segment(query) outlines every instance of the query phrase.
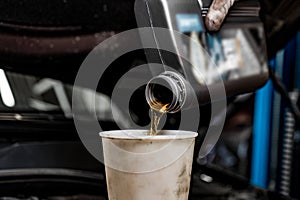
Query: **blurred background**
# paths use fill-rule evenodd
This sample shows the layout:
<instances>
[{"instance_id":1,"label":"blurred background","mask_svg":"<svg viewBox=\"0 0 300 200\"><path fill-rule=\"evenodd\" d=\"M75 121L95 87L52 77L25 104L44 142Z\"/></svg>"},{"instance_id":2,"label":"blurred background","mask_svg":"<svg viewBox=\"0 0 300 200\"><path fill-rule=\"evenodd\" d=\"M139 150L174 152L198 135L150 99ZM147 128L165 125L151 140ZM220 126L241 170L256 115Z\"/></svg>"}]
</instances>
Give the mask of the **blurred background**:
<instances>
[{"instance_id":1,"label":"blurred background","mask_svg":"<svg viewBox=\"0 0 300 200\"><path fill-rule=\"evenodd\" d=\"M72 97L73 83L80 65L90 50L100 42L122 31L136 27L133 0L99 0L85 1L75 0L31 1L15 0L1 0L0 5L0 175L0 199L58 199L107 199L104 166L91 156L81 143L74 126L72 110ZM247 53L262 54L270 68L272 77L262 88L245 92L228 97L227 116L224 129L218 142L212 151L204 158L199 159L195 153L190 199L246 199L300 199L299 183L300 179L300 138L298 114L300 82L300 35L299 31L300 1L239 0L230 11L220 32L207 34L219 41L225 60L239 55L236 40L243 44L240 48L245 69L255 69L249 63L260 62L249 58ZM110 98L113 88L122 75L132 68L147 62L144 51L138 50L122 56L113 62L100 80L96 96L98 120L104 130L120 129L115 121L126 124L122 110L117 107L118 117L112 115ZM140 87L133 95L130 105L131 118L139 125L147 125L150 121L148 114L149 108L144 95L144 87ZM91 111L91 97L93 93L89 88L75 87L82 95L80 99L82 103L76 110L82 110L83 116ZM259 45L249 45L250 51L244 41L255 40L260 34L248 28L245 24L256 26L257 22L262 28L267 49ZM165 129L176 129L181 116L175 114L168 115ZM223 74L226 80L238 79L240 74L237 67ZM205 134L209 122L209 117L200 121L198 133ZM202 4L202 17L205 17L211 1L204 0ZM201 113L210 113L210 104L200 105ZM202 141L198 140L198 148Z\"/></svg>"}]
</instances>

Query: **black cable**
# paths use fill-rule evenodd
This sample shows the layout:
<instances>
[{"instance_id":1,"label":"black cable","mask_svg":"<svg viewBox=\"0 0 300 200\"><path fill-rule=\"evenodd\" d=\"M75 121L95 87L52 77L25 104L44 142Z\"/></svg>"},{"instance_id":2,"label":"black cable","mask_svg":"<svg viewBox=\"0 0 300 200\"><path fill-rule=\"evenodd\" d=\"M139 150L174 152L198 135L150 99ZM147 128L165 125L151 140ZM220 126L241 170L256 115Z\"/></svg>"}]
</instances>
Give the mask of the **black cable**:
<instances>
[{"instance_id":1,"label":"black cable","mask_svg":"<svg viewBox=\"0 0 300 200\"><path fill-rule=\"evenodd\" d=\"M273 69L269 66L269 72L271 81L272 80L275 90L282 96L283 100L287 105L290 109L295 119L296 123L296 127L299 128L300 122L300 112L297 105L298 104L293 101L292 101L287 90L284 85L280 79L276 74Z\"/></svg>"}]
</instances>

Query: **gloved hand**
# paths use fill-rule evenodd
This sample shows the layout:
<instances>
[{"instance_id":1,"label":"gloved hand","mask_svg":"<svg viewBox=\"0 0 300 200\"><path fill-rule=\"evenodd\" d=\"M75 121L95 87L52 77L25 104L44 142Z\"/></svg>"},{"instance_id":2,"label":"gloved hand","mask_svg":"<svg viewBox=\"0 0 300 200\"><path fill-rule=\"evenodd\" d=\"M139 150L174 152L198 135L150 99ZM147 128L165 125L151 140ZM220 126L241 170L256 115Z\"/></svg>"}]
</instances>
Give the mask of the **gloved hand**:
<instances>
[{"instance_id":1,"label":"gloved hand","mask_svg":"<svg viewBox=\"0 0 300 200\"><path fill-rule=\"evenodd\" d=\"M222 24L222 23L226 16L230 7L232 6L235 0L213 0L213 1L206 16L205 22L206 26L206 28L210 31L215 31L219 30Z\"/></svg>"}]
</instances>

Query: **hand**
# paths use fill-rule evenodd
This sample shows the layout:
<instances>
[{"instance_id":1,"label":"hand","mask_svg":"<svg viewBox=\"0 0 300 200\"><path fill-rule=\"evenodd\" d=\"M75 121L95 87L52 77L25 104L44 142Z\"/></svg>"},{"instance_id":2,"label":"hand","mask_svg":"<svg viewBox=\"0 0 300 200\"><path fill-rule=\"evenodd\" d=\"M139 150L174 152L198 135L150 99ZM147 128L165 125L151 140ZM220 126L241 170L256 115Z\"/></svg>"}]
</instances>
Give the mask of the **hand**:
<instances>
[{"instance_id":1,"label":"hand","mask_svg":"<svg viewBox=\"0 0 300 200\"><path fill-rule=\"evenodd\" d=\"M228 12L229 8L233 5L234 1L235 0L213 0L213 1L209 9L205 20L206 28L210 31L215 31L219 30Z\"/></svg>"}]
</instances>

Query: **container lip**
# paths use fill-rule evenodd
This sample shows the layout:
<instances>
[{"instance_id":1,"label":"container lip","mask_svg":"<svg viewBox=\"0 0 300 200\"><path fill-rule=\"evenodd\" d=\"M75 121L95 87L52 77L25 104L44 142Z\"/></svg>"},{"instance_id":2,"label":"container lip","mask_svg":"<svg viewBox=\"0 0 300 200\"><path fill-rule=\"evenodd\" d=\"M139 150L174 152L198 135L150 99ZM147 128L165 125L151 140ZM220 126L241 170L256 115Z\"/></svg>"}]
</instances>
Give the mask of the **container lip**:
<instances>
[{"instance_id":1,"label":"container lip","mask_svg":"<svg viewBox=\"0 0 300 200\"><path fill-rule=\"evenodd\" d=\"M153 136L148 135L146 134L150 131L149 130L135 129L130 129L126 130L122 130L104 131L99 133L100 137L105 138L112 139L133 140L164 140L183 139L187 139L194 138L198 136L197 132L181 130L161 130L162 134Z\"/></svg>"}]
</instances>

